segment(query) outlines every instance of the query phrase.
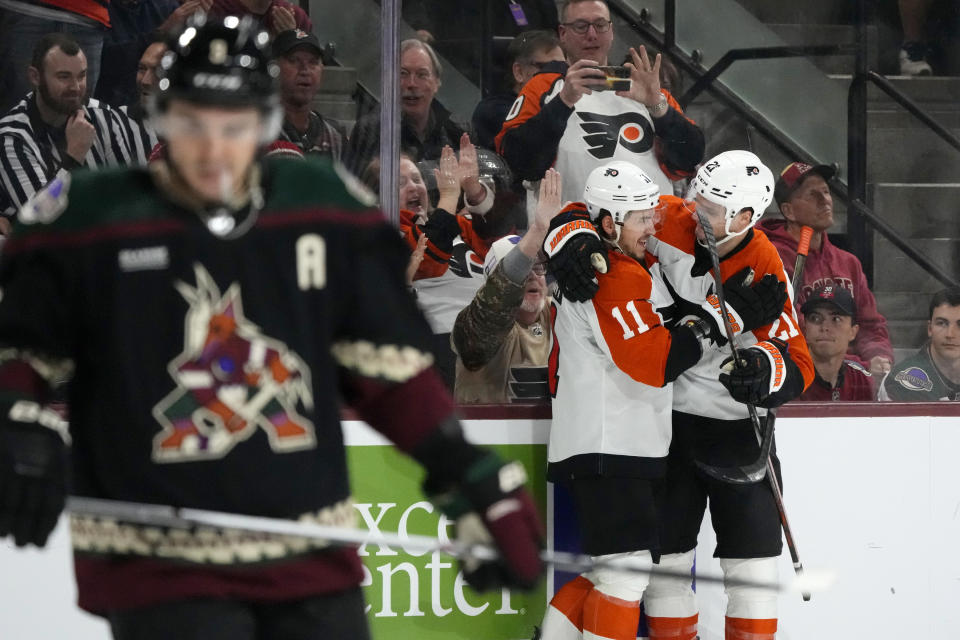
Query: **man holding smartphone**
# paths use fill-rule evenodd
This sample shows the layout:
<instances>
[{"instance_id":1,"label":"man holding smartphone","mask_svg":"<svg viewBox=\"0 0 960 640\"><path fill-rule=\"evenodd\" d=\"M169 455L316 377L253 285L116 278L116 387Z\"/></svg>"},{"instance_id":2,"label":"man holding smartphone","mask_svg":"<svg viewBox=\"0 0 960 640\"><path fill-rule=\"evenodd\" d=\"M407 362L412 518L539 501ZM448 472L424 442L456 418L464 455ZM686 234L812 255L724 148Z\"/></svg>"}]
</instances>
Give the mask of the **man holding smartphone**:
<instances>
[{"instance_id":1,"label":"man holding smartphone","mask_svg":"<svg viewBox=\"0 0 960 640\"><path fill-rule=\"evenodd\" d=\"M626 160L638 166L658 184L664 193L673 193L671 181L691 175L703 156L704 138L700 129L682 114L680 106L660 84L660 54L651 62L644 48L630 49L631 61L624 66L629 72L630 88L613 91L606 77L614 72L600 69L609 64L608 58L614 35L608 6L604 0L568 0L561 5L559 35L567 63L548 64L524 86L512 107L497 138L497 149L522 179L535 182L552 165L563 177L563 199L571 202L579 199L590 171L612 160Z\"/></svg>"}]
</instances>

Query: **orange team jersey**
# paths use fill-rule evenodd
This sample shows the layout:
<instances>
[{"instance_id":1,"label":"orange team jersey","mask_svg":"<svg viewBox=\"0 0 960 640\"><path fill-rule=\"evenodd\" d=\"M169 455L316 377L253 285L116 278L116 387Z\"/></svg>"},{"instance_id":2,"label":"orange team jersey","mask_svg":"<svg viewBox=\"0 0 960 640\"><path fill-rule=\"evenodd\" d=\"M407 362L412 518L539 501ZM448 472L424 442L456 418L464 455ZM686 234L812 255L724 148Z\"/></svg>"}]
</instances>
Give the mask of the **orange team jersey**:
<instances>
[{"instance_id":1,"label":"orange team jersey","mask_svg":"<svg viewBox=\"0 0 960 640\"><path fill-rule=\"evenodd\" d=\"M793 303L793 291L776 248L761 230L753 229L744 236L748 241L720 260L721 272L726 279L747 267L754 269L755 281L769 273L786 283L789 296L782 313L772 324L735 336L738 348L745 348L772 338L787 342L789 356L803 376L803 390L814 380L814 368L807 344L799 329L798 318ZM679 197L661 196L661 204L665 206L662 227L647 245L648 254L655 256L664 276L678 297L699 306L716 285L712 270L702 265L693 276L694 263L703 264L709 255L704 248L698 247L695 233L698 223ZM682 374L675 383L674 410L696 415L729 420L748 418L746 406L733 400L719 381L720 365L731 354L730 345L708 347L697 364Z\"/></svg>"},{"instance_id":2,"label":"orange team jersey","mask_svg":"<svg viewBox=\"0 0 960 640\"><path fill-rule=\"evenodd\" d=\"M656 136L652 119L644 105L610 91L597 91L581 97L571 111L558 98L564 82L563 73L543 72L534 76L523 88L512 106L496 139L497 151L514 164L523 164L526 157L536 167L524 172L523 166L515 169L523 179L536 180L545 168L537 159L537 154L552 153L552 165L564 176L563 200L576 201L581 199L586 179L591 170L612 160L627 160L637 165L658 184L664 193L672 193L672 181L686 176L671 171L661 160L660 139ZM520 135L517 128L525 126L554 100L558 103L545 115L550 121L537 127L536 141L526 135ZM666 90L661 90L670 105L682 115L681 107ZM504 148L512 144L520 147L518 154L512 154ZM534 141L540 149L530 148Z\"/></svg>"},{"instance_id":3,"label":"orange team jersey","mask_svg":"<svg viewBox=\"0 0 960 640\"><path fill-rule=\"evenodd\" d=\"M403 208L400 212L400 229L402 236L412 251L416 249L420 236L426 233L428 238L423 261L414 276L414 280L437 277L447 272L452 254L454 240L457 236L446 237L449 233L445 234L441 237L432 234L426 229L424 224L417 224L417 214ZM459 237L479 260L479 267L481 271L483 262L492 242L480 237L474 229L471 219L466 216L458 215L454 217L459 228ZM436 215L453 215L445 212L441 212Z\"/></svg>"},{"instance_id":4,"label":"orange team jersey","mask_svg":"<svg viewBox=\"0 0 960 640\"><path fill-rule=\"evenodd\" d=\"M586 302L556 301L552 309L555 340L549 361L553 416L548 453L551 478L602 472L620 476L655 477L661 473L670 442L670 414L673 401L672 384L664 381L664 370L673 339L658 310L672 305L673 300L662 282L657 264L649 271L630 257L611 251L609 272L598 275L599 288L593 299Z\"/></svg>"}]
</instances>

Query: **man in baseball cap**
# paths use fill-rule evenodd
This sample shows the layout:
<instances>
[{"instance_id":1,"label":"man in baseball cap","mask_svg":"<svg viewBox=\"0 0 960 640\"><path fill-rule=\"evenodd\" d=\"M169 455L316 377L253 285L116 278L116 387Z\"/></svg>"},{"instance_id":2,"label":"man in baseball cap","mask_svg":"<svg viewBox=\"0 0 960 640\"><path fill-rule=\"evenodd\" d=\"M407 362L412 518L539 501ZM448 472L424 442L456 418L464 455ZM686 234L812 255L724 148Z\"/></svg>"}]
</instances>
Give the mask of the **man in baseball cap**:
<instances>
[{"instance_id":1,"label":"man in baseball cap","mask_svg":"<svg viewBox=\"0 0 960 640\"><path fill-rule=\"evenodd\" d=\"M339 159L342 154L344 133L339 123L325 118L312 108L314 100L321 87L324 66L321 59L322 49L316 35L299 29L292 29L278 33L273 42L273 54L280 71L279 79L280 95L284 116L280 139L295 144L305 154L327 155Z\"/></svg>"},{"instance_id":2,"label":"man in baseball cap","mask_svg":"<svg viewBox=\"0 0 960 640\"><path fill-rule=\"evenodd\" d=\"M277 34L273 42L273 53L275 57L283 56L298 48L304 48L312 51L319 56L323 53L317 36L299 29L291 29Z\"/></svg>"},{"instance_id":3,"label":"man in baseball cap","mask_svg":"<svg viewBox=\"0 0 960 640\"><path fill-rule=\"evenodd\" d=\"M800 309L804 317L804 334L813 360L816 373L814 381L801 397L800 401L869 401L873 399L872 376L862 364L847 357L847 352L859 329L856 320L856 311L853 298L845 288L831 285L814 289Z\"/></svg>"},{"instance_id":4,"label":"man in baseball cap","mask_svg":"<svg viewBox=\"0 0 960 640\"><path fill-rule=\"evenodd\" d=\"M800 308L816 288L831 286L846 289L852 298L860 329L849 351L869 366L870 373L878 377L889 371L893 361L893 354L885 318L878 312L875 298L869 289L861 263L857 257L836 247L830 242L827 233L833 224L833 206L829 183L837 171L833 166L792 162L782 170L774 188L774 197L780 209L782 219L766 218L756 226L767 235L776 247L788 274L792 277L798 244L804 227L809 226L813 231L802 279L795 292L795 304Z\"/></svg>"},{"instance_id":5,"label":"man in baseball cap","mask_svg":"<svg viewBox=\"0 0 960 640\"><path fill-rule=\"evenodd\" d=\"M836 169L829 165L812 165L801 162L793 162L785 167L776 183L774 196L779 206L789 201L791 195L799 188L808 177L816 175L828 183L836 174Z\"/></svg>"}]
</instances>

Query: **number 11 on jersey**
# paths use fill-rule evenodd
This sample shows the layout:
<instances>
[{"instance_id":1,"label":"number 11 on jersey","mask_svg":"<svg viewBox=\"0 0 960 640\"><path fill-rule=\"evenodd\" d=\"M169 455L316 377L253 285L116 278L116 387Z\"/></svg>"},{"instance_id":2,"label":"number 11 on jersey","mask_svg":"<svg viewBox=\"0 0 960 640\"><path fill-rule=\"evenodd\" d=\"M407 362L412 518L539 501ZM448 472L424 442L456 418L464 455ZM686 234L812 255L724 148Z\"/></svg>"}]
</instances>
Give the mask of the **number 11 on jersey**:
<instances>
[{"instance_id":1,"label":"number 11 on jersey","mask_svg":"<svg viewBox=\"0 0 960 640\"><path fill-rule=\"evenodd\" d=\"M637 327L637 331L633 330L625 319L619 307L614 307L611 313L621 326L623 330L623 339L626 340L634 337L647 331L649 327L642 319L636 307L636 300L631 300L624 306L635 322Z\"/></svg>"}]
</instances>

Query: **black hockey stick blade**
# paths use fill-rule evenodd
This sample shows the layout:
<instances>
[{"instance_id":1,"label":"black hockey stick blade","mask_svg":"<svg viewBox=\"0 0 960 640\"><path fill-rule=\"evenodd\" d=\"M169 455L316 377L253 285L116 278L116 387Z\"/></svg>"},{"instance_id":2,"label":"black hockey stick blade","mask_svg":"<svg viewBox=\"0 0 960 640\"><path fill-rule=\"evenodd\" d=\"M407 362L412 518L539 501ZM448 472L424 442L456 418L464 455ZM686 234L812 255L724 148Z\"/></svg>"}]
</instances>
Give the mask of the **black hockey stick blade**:
<instances>
[{"instance_id":1,"label":"black hockey stick blade","mask_svg":"<svg viewBox=\"0 0 960 640\"><path fill-rule=\"evenodd\" d=\"M762 481L766 476L769 456L772 448L774 429L774 421L772 411L768 416L764 426L763 435L760 445L760 454L756 461L749 465L728 467L717 467L708 465L699 461L695 461L697 466L706 474L722 482L733 484L750 484Z\"/></svg>"}]
</instances>

